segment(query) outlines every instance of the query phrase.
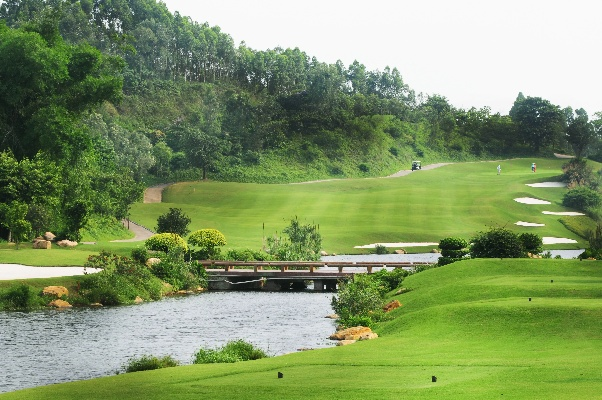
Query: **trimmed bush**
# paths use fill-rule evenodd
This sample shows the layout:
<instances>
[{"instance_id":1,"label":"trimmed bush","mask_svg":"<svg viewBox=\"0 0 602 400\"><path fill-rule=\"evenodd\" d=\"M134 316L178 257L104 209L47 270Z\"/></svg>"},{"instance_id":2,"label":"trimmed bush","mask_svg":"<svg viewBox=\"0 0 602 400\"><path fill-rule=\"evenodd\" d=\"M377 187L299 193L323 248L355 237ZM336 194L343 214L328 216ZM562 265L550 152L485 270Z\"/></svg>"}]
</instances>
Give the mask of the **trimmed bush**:
<instances>
[{"instance_id":1,"label":"trimmed bush","mask_svg":"<svg viewBox=\"0 0 602 400\"><path fill-rule=\"evenodd\" d=\"M190 231L187 226L190 224L191 220L180 208L170 208L168 212L160 216L157 221L157 227L156 229L157 233L173 233L178 235L183 236L187 235Z\"/></svg>"},{"instance_id":2,"label":"trimmed bush","mask_svg":"<svg viewBox=\"0 0 602 400\"><path fill-rule=\"evenodd\" d=\"M180 236L176 234L172 233L160 233L152 236L145 241L145 247L150 250L157 251L161 251L166 253L173 249L182 250L180 251L185 252L189 249L184 239Z\"/></svg>"},{"instance_id":3,"label":"trimmed bush","mask_svg":"<svg viewBox=\"0 0 602 400\"><path fill-rule=\"evenodd\" d=\"M221 232L216 229L202 229L194 232L189 236L188 240L189 244L199 247L201 249L198 256L194 258L200 259L202 258L211 259L215 259L219 257L220 251L219 247L226 245L226 238Z\"/></svg>"},{"instance_id":4,"label":"trimmed bush","mask_svg":"<svg viewBox=\"0 0 602 400\"><path fill-rule=\"evenodd\" d=\"M462 260L470 252L465 248L468 246L468 242L462 238L454 237L449 237L440 240L439 247L442 251L441 252L442 256L438 260L437 264L440 266L446 265L458 261Z\"/></svg>"}]
</instances>

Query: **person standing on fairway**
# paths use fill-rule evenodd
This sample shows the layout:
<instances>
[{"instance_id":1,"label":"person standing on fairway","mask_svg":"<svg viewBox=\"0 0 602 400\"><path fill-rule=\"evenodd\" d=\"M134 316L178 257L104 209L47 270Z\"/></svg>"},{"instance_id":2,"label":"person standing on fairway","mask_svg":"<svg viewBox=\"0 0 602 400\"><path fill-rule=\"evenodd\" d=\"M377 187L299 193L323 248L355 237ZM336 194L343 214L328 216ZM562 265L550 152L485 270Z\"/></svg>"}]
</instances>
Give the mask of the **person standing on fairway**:
<instances>
[{"instance_id":1,"label":"person standing on fairway","mask_svg":"<svg viewBox=\"0 0 602 400\"><path fill-rule=\"evenodd\" d=\"M501 171L501 165L498 165L497 168L497 174L500 175Z\"/></svg>"}]
</instances>

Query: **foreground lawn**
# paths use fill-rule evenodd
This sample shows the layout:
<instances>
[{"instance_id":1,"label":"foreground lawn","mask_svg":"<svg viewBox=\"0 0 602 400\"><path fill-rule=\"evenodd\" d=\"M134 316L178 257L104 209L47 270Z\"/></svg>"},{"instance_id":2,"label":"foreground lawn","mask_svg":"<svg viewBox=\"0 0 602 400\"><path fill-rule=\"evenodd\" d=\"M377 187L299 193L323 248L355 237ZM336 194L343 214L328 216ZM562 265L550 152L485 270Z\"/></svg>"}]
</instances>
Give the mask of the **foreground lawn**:
<instances>
[{"instance_id":1,"label":"foreground lawn","mask_svg":"<svg viewBox=\"0 0 602 400\"><path fill-rule=\"evenodd\" d=\"M602 337L602 263L571 260L526 260L470 260L423 272L407 278L403 285L410 290L397 297L404 305L391 313L392 319L376 327L380 339L348 346L303 352L263 360L232 364L188 366L128 374L87 381L56 385L0 395L1 399L195 399L199 398L216 399L401 399L599 399L602 388L599 369L602 359L600 344ZM276 378L279 371L285 375L283 379Z\"/></svg>"},{"instance_id":2,"label":"foreground lawn","mask_svg":"<svg viewBox=\"0 0 602 400\"><path fill-rule=\"evenodd\" d=\"M534 232L543 236L564 237L581 241L576 245L564 245L563 248L582 248L585 241L561 225L558 216L542 214L542 211L567 211L561 204L565 188L531 188L527 183L559 179L562 164L567 160L549 159L537 159L538 170L535 174L530 171L531 160L521 159L499 162L458 163L431 170L416 171L407 176L397 178L353 179L304 184L269 185L214 182L189 182L176 184L165 190L162 204L135 204L132 210L132 220L151 227L155 226L157 218L171 207L181 208L192 218L191 229L215 228L224 233L228 241L226 248L262 248L262 237L279 233L296 216L304 223L318 223L323 239L323 246L326 251L346 254L362 252L353 247L380 242L437 242L444 237L459 236L468 239L478 232L487 230L491 226L505 226L518 232ZM533 197L550 201L552 205L529 205L517 203L513 199L519 197ZM544 228L520 227L513 224L522 221L547 224ZM502 174L497 176L497 164L502 164Z\"/></svg>"}]
</instances>

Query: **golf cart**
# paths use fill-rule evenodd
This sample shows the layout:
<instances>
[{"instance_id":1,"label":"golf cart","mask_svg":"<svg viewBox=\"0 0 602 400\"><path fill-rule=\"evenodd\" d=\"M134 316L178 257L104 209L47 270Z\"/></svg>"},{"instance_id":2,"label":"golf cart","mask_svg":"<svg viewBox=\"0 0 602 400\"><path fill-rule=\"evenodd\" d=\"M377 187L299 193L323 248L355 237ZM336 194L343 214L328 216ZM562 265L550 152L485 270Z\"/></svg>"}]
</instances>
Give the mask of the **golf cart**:
<instances>
[{"instance_id":1,"label":"golf cart","mask_svg":"<svg viewBox=\"0 0 602 400\"><path fill-rule=\"evenodd\" d=\"M416 170L420 170L421 168L421 161L412 161L412 171Z\"/></svg>"}]
</instances>

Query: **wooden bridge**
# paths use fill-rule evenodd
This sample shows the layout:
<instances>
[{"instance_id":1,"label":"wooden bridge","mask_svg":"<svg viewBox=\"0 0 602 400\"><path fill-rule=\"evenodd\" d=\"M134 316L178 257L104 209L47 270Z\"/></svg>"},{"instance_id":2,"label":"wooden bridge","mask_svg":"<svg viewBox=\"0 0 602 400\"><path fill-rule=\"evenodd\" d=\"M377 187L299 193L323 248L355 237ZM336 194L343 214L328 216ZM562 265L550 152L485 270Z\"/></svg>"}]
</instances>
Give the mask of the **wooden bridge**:
<instances>
[{"instance_id":1,"label":"wooden bridge","mask_svg":"<svg viewBox=\"0 0 602 400\"><path fill-rule=\"evenodd\" d=\"M384 268L402 268L408 270L414 270L415 266L429 264L425 262L308 262L283 261L249 262L206 260L200 262L205 266L208 276L208 290L256 290L273 291L302 290L307 288L313 282L313 291L335 291L339 282L352 278L354 274L363 273L369 273Z\"/></svg>"}]
</instances>

